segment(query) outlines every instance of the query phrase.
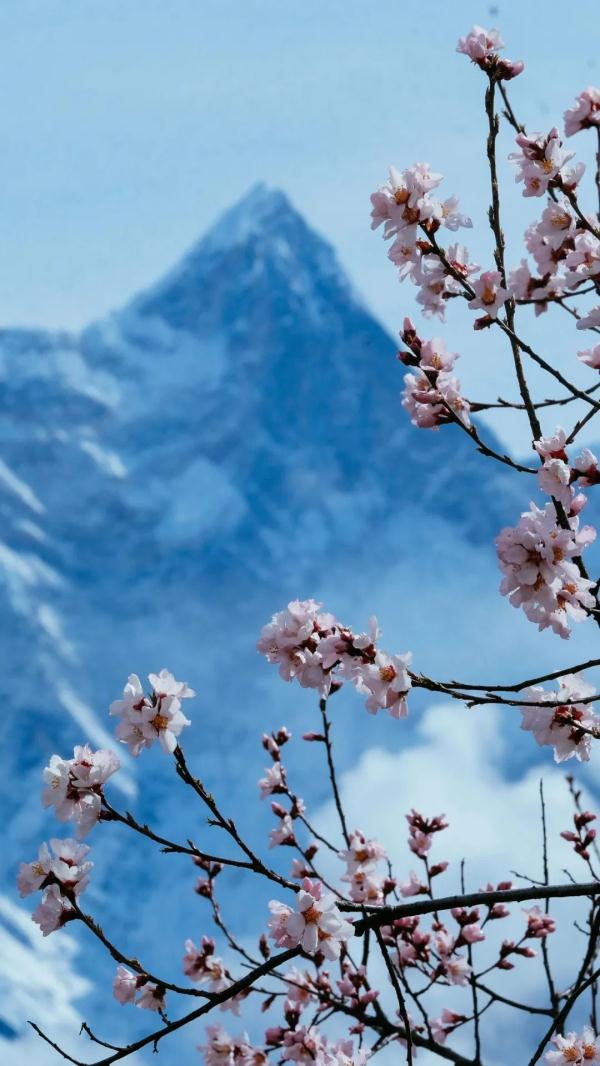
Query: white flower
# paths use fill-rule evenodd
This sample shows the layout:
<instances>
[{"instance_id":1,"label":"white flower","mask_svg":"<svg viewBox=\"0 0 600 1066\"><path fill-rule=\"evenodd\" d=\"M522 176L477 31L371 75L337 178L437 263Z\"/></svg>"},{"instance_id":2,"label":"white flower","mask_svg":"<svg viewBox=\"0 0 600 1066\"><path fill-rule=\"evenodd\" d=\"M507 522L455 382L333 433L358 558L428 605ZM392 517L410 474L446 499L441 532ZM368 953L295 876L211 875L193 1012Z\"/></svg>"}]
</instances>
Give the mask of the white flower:
<instances>
[{"instance_id":1,"label":"white flower","mask_svg":"<svg viewBox=\"0 0 600 1066\"><path fill-rule=\"evenodd\" d=\"M32 920L40 927L42 934L46 936L58 929L68 920L72 907L68 900L61 895L60 887L55 883L45 889L40 903L32 915Z\"/></svg>"},{"instance_id":2,"label":"white flower","mask_svg":"<svg viewBox=\"0 0 600 1066\"><path fill-rule=\"evenodd\" d=\"M78 828L78 835L83 836L98 820L102 804L103 784L120 768L120 763L116 755L108 749L101 749L95 752L87 745L75 747L73 758L66 760L57 755L52 756L48 765L43 772L43 779L46 786L42 795L43 806L54 806L57 818L62 822L74 821Z\"/></svg>"},{"instance_id":3,"label":"white flower","mask_svg":"<svg viewBox=\"0 0 600 1066\"><path fill-rule=\"evenodd\" d=\"M132 755L138 756L144 748L149 748L158 739L164 751L169 754L173 753L177 745L177 740L183 729L191 723L181 711L181 700L193 697L196 693L186 683L177 681L169 671L164 669L158 674L149 674L149 681L153 690L151 696L145 696L137 674L130 674L124 689L123 698L112 703L109 712L122 718L116 730L116 737L123 743L127 744Z\"/></svg>"},{"instance_id":4,"label":"white flower","mask_svg":"<svg viewBox=\"0 0 600 1066\"><path fill-rule=\"evenodd\" d=\"M353 926L341 916L333 897L330 893L321 899L322 886L306 878L297 897L297 911L273 900L269 905L272 915L269 921L270 935L279 947L301 946L307 954L314 954L318 951L331 961L339 958L341 945L354 935Z\"/></svg>"},{"instance_id":5,"label":"white flower","mask_svg":"<svg viewBox=\"0 0 600 1066\"><path fill-rule=\"evenodd\" d=\"M520 708L522 716L522 729L533 733L538 745L554 747L555 762L561 762L573 757L581 761L589 761L593 735L600 735L600 717L594 713L593 704L577 702L595 694L596 689L579 675L569 674L561 677L557 691L548 691L541 687L528 688L524 694L532 703L552 702L560 706L549 708L526 705Z\"/></svg>"}]
</instances>

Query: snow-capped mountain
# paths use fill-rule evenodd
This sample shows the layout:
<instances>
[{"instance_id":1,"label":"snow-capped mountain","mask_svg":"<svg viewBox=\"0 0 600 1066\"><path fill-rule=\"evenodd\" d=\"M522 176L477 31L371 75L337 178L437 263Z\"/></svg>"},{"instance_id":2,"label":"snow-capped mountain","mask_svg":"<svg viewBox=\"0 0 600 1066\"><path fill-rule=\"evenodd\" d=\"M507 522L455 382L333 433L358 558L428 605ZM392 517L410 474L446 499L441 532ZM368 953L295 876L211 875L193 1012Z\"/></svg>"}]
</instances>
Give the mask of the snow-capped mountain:
<instances>
[{"instance_id":1,"label":"snow-capped mountain","mask_svg":"<svg viewBox=\"0 0 600 1066\"><path fill-rule=\"evenodd\" d=\"M307 714L307 695L277 691L256 659L254 644L260 625L292 597L327 596L329 607L360 627L375 609L399 628L388 633L391 650L425 647L445 669L444 635L456 600L471 605L460 612L461 647L452 660L485 648L481 627L490 603L475 591L480 584L496 597L492 537L525 503L516 475L482 462L467 438L453 428L425 436L411 426L398 404L402 377L393 343L345 278L331 248L309 227L283 194L260 186L237 205L156 285L78 336L8 329L0 333L0 378L4 415L0 427L0 621L11 728L3 732L0 807L4 819L2 891L14 902L15 867L54 826L37 802L40 770L53 750L66 754L75 743L107 744L112 726L105 711L132 669L142 674L166 665L200 692L188 746L210 785L225 787L229 803L253 784L262 766L259 732ZM151 962L169 958L167 939L207 920L189 886L172 889L169 860L145 848L131 851L118 829L94 836L97 870L90 902L135 953L151 944ZM156 752L141 767L126 763L115 799L164 824L175 816L193 831L203 819L182 809L181 793ZM109 890L114 866L132 898L144 881L144 918L131 924L124 894ZM372 723L365 715L338 742L342 761ZM520 622L504 643L508 659L522 644ZM4 1036L20 1035L13 1009ZM388 722L378 740L397 744ZM249 812L250 831L263 833L266 815L257 824Z\"/></svg>"}]
</instances>

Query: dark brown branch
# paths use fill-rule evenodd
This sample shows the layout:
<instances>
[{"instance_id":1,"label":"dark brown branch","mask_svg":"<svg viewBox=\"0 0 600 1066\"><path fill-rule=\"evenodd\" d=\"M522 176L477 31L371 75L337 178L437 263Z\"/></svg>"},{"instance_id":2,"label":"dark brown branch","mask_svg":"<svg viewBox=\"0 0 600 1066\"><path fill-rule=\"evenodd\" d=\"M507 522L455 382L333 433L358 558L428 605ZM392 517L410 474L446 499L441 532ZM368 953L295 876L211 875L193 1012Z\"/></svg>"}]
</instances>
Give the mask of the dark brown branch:
<instances>
[{"instance_id":1,"label":"dark brown branch","mask_svg":"<svg viewBox=\"0 0 600 1066\"><path fill-rule=\"evenodd\" d=\"M327 700L321 699L319 703L322 719L330 782L333 796L343 835L347 847L350 847L350 837L348 831L344 812L338 787L333 759L332 746L330 731L330 724L327 714Z\"/></svg>"},{"instance_id":2,"label":"dark brown branch","mask_svg":"<svg viewBox=\"0 0 600 1066\"><path fill-rule=\"evenodd\" d=\"M379 928L375 928L375 932L376 938L392 985L397 997L399 1008L399 1013L404 1025L406 1034L406 1061L408 1066L412 1066L413 1060L413 1045L411 1027L404 997L396 972Z\"/></svg>"}]
</instances>

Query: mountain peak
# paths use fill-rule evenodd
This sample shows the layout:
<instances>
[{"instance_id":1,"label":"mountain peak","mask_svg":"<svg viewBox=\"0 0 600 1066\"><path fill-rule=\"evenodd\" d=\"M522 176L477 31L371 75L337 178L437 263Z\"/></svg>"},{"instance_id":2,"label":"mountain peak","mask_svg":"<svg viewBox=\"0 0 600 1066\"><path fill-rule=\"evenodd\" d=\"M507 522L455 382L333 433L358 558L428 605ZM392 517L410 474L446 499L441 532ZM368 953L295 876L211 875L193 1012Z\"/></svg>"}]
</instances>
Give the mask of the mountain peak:
<instances>
[{"instance_id":1,"label":"mountain peak","mask_svg":"<svg viewBox=\"0 0 600 1066\"><path fill-rule=\"evenodd\" d=\"M136 297L126 310L137 318L158 318L172 327L199 335L215 323L215 308L225 300L224 314L218 317L219 325L231 330L240 315L235 300L245 303L244 315L251 304L264 313L265 302L278 304L283 314L293 306L309 315L320 317L328 307L360 303L337 260L333 248L309 226L284 193L260 183L252 187L240 200L227 210L162 280Z\"/></svg>"},{"instance_id":2,"label":"mountain peak","mask_svg":"<svg viewBox=\"0 0 600 1066\"><path fill-rule=\"evenodd\" d=\"M201 240L200 245L203 249L223 250L245 243L248 238L261 232L266 228L271 228L285 214L299 217L287 197L282 191L268 187L265 183L261 182L251 187L245 195L221 215Z\"/></svg>"}]
</instances>

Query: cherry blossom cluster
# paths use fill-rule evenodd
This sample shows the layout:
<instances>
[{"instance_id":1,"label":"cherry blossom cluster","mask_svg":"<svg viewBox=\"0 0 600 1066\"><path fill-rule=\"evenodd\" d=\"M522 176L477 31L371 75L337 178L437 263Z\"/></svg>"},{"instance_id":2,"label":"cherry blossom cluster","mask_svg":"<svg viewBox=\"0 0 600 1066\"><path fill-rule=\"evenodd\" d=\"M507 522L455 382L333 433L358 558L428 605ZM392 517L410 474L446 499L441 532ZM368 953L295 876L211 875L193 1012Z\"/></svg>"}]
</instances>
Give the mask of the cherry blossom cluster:
<instances>
[{"instance_id":1,"label":"cherry blossom cluster","mask_svg":"<svg viewBox=\"0 0 600 1066\"><path fill-rule=\"evenodd\" d=\"M418 287L417 300L427 317L436 316L444 320L447 299L462 293L461 278L468 278L479 270L478 266L469 262L467 249L459 243L451 244L447 252L447 259L459 280L450 273L436 252L431 240L441 226L455 233L460 227L472 227L472 221L460 212L457 198L452 196L443 202L432 195L432 191L441 183L443 175L432 172L427 163L418 163L400 172L391 166L388 180L372 194L372 230L383 224L383 236L385 240L393 239L388 252L389 258L398 268L401 281L408 278Z\"/></svg>"},{"instance_id":2,"label":"cherry blossom cluster","mask_svg":"<svg viewBox=\"0 0 600 1066\"><path fill-rule=\"evenodd\" d=\"M558 426L553 436L534 441L534 446L543 463L538 473L538 483L541 490L561 503L571 518L579 514L587 501L583 494L575 494L574 487L575 483L582 487L590 487L600 482L600 474L598 470L598 460L590 449L584 447L571 465L568 458L566 436L565 430Z\"/></svg>"},{"instance_id":3,"label":"cherry blossom cluster","mask_svg":"<svg viewBox=\"0 0 600 1066\"><path fill-rule=\"evenodd\" d=\"M385 850L377 840L367 838L359 828L350 834L348 847L340 853L340 859L346 863L346 870L340 881L348 883L350 899L354 902L374 906L382 905L388 895L396 888L396 881L388 875L382 874L378 869L379 864L386 858Z\"/></svg>"},{"instance_id":4,"label":"cherry blossom cluster","mask_svg":"<svg viewBox=\"0 0 600 1066\"><path fill-rule=\"evenodd\" d=\"M355 635L351 629L339 623L333 615L320 611L321 605L312 600L290 602L285 610L277 613L263 629L257 645L258 651L272 663L278 664L280 676L286 681L297 680L302 687L315 689L323 699L341 687L344 681L349 681L366 700L367 711L375 715L379 709L387 709L392 718L404 718L408 713L406 697L412 685L409 670L411 654L391 655L377 648L377 641L380 633L375 619L371 619L368 633Z\"/></svg>"},{"instance_id":5,"label":"cherry blossom cluster","mask_svg":"<svg viewBox=\"0 0 600 1066\"><path fill-rule=\"evenodd\" d=\"M574 757L580 761L589 761L592 739L600 735L600 717L594 712L592 703L580 702L596 695L596 689L578 674L567 674L559 679L558 688L552 692L537 685L528 689L523 693L531 704L552 703L553 707L523 705L521 709L523 730L532 732L539 746L553 746L555 762L562 762Z\"/></svg>"},{"instance_id":6,"label":"cherry blossom cluster","mask_svg":"<svg viewBox=\"0 0 600 1066\"><path fill-rule=\"evenodd\" d=\"M159 674L150 674L148 680L153 689L149 695L145 695L139 677L135 674L129 675L122 697L111 704L109 713L120 718L116 733L117 738L127 745L132 755L139 756L142 750L150 747L158 739L164 751L170 754L174 751L183 728L191 724L181 711L181 700L195 697L195 692L184 682L177 681L169 671L162 669Z\"/></svg>"},{"instance_id":7,"label":"cherry blossom cluster","mask_svg":"<svg viewBox=\"0 0 600 1066\"><path fill-rule=\"evenodd\" d=\"M71 838L65 839L50 839L49 847L45 842L40 846L37 859L20 865L17 881L20 896L24 897L36 891L42 891L42 900L31 917L38 926L45 937L59 928L74 916L75 897L79 896L87 887L93 863L86 858L90 848Z\"/></svg>"},{"instance_id":8,"label":"cherry blossom cluster","mask_svg":"<svg viewBox=\"0 0 600 1066\"><path fill-rule=\"evenodd\" d=\"M481 69L497 80L510 80L519 75L524 69L524 63L520 61L515 62L502 58L497 54L506 46L498 29L487 30L476 24L465 37L459 38L456 51L466 55Z\"/></svg>"},{"instance_id":9,"label":"cherry blossom cluster","mask_svg":"<svg viewBox=\"0 0 600 1066\"><path fill-rule=\"evenodd\" d=\"M45 786L42 796L42 802L45 807L53 806L57 819L62 822L72 822L76 825L78 836L82 837L94 826L100 817L102 807L103 787L109 779L120 767L120 763L116 755L109 749L92 750L88 745L75 746L73 758L65 759L56 754L52 756L47 767L43 770L43 778Z\"/></svg>"},{"instance_id":10,"label":"cherry blossom cluster","mask_svg":"<svg viewBox=\"0 0 600 1066\"><path fill-rule=\"evenodd\" d=\"M542 510L531 502L529 511L522 513L517 527L505 527L495 540L500 568L504 575L500 590L514 607L521 607L529 620L537 624L539 630L550 628L561 637L568 638L570 634L570 621L579 622L585 620L597 604L593 593L594 583L581 575L579 568L574 561L595 537L595 530L587 525L580 529L577 515L570 515L567 529L559 525L554 503L548 503Z\"/></svg>"},{"instance_id":11,"label":"cherry blossom cluster","mask_svg":"<svg viewBox=\"0 0 600 1066\"><path fill-rule=\"evenodd\" d=\"M420 338L411 319L406 317L401 337L407 349L400 352L398 357L405 365L417 368L416 373L405 374L402 404L414 425L420 428L438 429L440 425L457 419L466 426L470 425L468 400L462 396L458 379L450 373L459 355L447 351L444 339L437 337L424 341Z\"/></svg>"},{"instance_id":12,"label":"cherry blossom cluster","mask_svg":"<svg viewBox=\"0 0 600 1066\"><path fill-rule=\"evenodd\" d=\"M586 291L600 292L600 242L595 232L589 232L599 224L596 216L588 215L586 228L566 198L555 194L548 202L539 220L530 224L525 234L525 246L535 262L534 274L525 258L509 276L509 286L514 297L521 302L534 302L537 315L547 310L549 301L560 299L587 286ZM591 311L591 315L580 316L577 322L577 329L593 328L596 323L596 313ZM583 361L590 361L579 353Z\"/></svg>"},{"instance_id":13,"label":"cherry blossom cluster","mask_svg":"<svg viewBox=\"0 0 600 1066\"><path fill-rule=\"evenodd\" d=\"M302 1066L365 1066L369 1053L361 1049L355 1050L352 1040L341 1040L329 1045L327 1038L314 1026L293 1029L273 1028L267 1031L268 1038L267 1043L270 1049L280 1049L282 1061L298 1063ZM207 1066L264 1066L268 1061L267 1052L250 1044L246 1033L232 1039L222 1028L212 1026L207 1029L207 1044L200 1046Z\"/></svg>"},{"instance_id":14,"label":"cherry blossom cluster","mask_svg":"<svg viewBox=\"0 0 600 1066\"><path fill-rule=\"evenodd\" d=\"M523 196L541 196L552 190L571 191L575 189L585 170L585 165L581 163L571 166L567 166L576 153L565 151L558 129L554 126L547 135L535 134L530 136L524 133L517 133L516 141L519 151L508 156L517 166L516 181L524 184Z\"/></svg>"},{"instance_id":15,"label":"cherry blossom cluster","mask_svg":"<svg viewBox=\"0 0 600 1066\"><path fill-rule=\"evenodd\" d=\"M570 1032L563 1036L559 1035L555 1036L552 1041L556 1048L545 1055L544 1061L550 1066L564 1066L569 1063L573 1066L600 1066L600 1040L591 1027L586 1026L580 1036L574 1032Z\"/></svg>"}]
</instances>

